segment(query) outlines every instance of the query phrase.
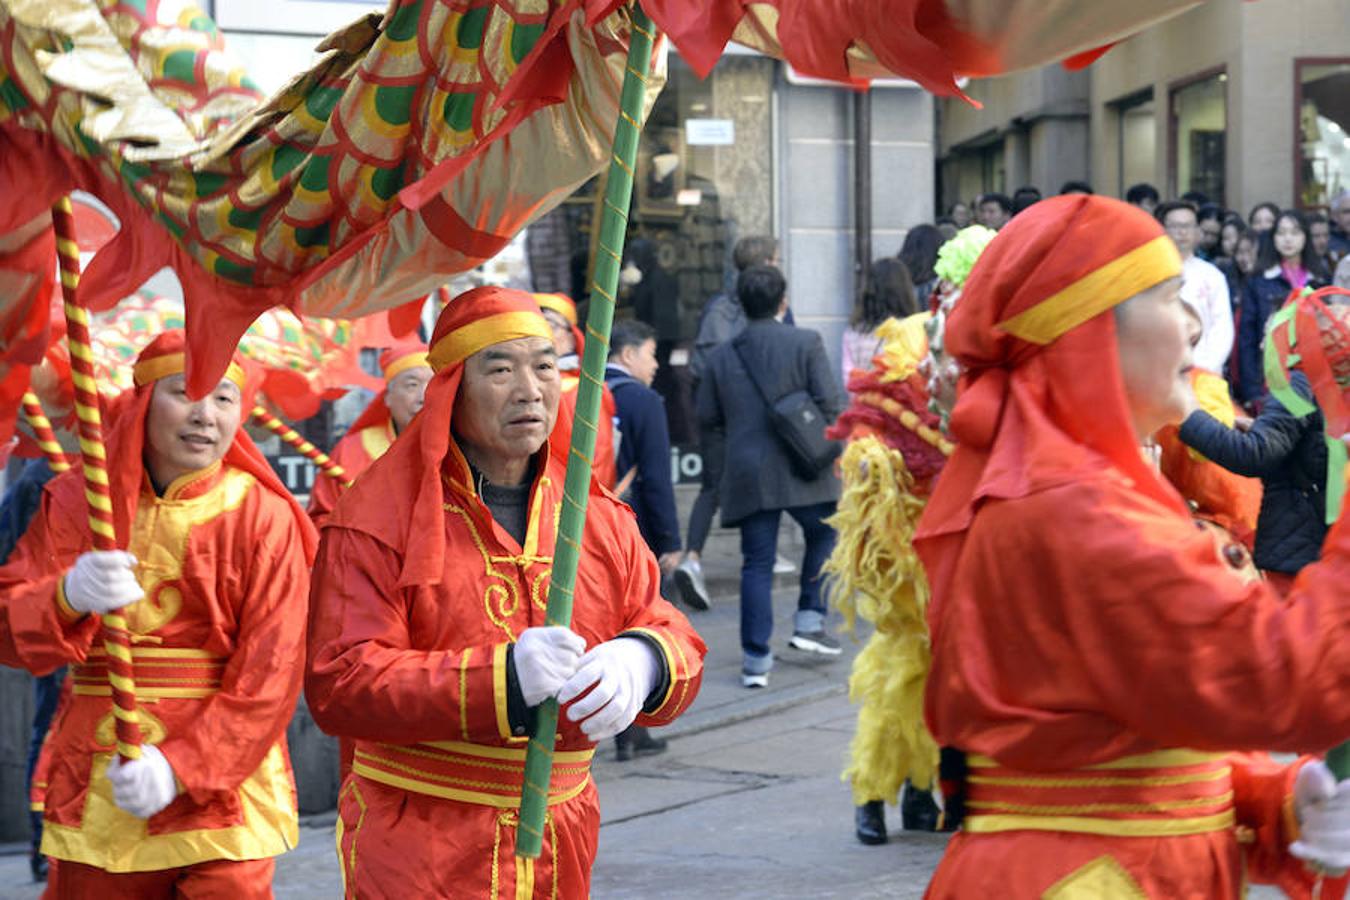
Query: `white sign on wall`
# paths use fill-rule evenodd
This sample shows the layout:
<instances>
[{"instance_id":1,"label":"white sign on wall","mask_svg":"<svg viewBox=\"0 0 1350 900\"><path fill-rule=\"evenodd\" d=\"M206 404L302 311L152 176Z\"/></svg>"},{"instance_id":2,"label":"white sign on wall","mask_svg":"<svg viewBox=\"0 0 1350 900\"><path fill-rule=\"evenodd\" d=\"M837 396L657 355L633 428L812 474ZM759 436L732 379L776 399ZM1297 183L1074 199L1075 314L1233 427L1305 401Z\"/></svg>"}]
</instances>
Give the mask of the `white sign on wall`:
<instances>
[{"instance_id":1,"label":"white sign on wall","mask_svg":"<svg viewBox=\"0 0 1350 900\"><path fill-rule=\"evenodd\" d=\"M686 132L686 143L691 146L720 146L733 145L735 141L735 128L733 119L691 118L685 120Z\"/></svg>"}]
</instances>

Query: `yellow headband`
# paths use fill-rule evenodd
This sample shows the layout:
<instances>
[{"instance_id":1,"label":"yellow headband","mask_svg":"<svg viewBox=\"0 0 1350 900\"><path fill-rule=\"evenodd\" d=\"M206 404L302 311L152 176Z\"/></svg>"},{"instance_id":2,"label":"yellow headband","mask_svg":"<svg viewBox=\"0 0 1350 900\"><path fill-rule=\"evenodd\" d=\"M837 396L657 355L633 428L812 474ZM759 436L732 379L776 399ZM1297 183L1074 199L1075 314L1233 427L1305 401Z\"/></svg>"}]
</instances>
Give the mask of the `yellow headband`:
<instances>
[{"instance_id":1,"label":"yellow headband","mask_svg":"<svg viewBox=\"0 0 1350 900\"><path fill-rule=\"evenodd\" d=\"M413 368L429 366L428 353L423 351L417 351L401 357L395 361L385 370L384 375L386 382L390 382L400 374Z\"/></svg>"},{"instance_id":2,"label":"yellow headband","mask_svg":"<svg viewBox=\"0 0 1350 900\"><path fill-rule=\"evenodd\" d=\"M1166 235L1161 235L1090 272L1048 298L999 324L999 328L1018 338L1036 344L1045 345L1104 311L1181 273L1181 260L1173 242Z\"/></svg>"},{"instance_id":3,"label":"yellow headband","mask_svg":"<svg viewBox=\"0 0 1350 900\"><path fill-rule=\"evenodd\" d=\"M168 354L137 362L133 369L133 379L135 386L139 387L169 376L185 372L185 354L181 352ZM243 392L246 380L244 370L236 362L231 362L225 374L225 378L232 382Z\"/></svg>"},{"instance_id":4,"label":"yellow headband","mask_svg":"<svg viewBox=\"0 0 1350 900\"><path fill-rule=\"evenodd\" d=\"M540 312L517 311L500 312L471 322L445 335L435 343L431 349L428 360L434 371L460 363L475 353L491 345L525 337L539 337L552 341L552 331Z\"/></svg>"},{"instance_id":5,"label":"yellow headband","mask_svg":"<svg viewBox=\"0 0 1350 900\"><path fill-rule=\"evenodd\" d=\"M557 294L537 293L533 295L537 303L542 309L554 311L563 317L573 327L578 326L576 306L571 301Z\"/></svg>"}]
</instances>

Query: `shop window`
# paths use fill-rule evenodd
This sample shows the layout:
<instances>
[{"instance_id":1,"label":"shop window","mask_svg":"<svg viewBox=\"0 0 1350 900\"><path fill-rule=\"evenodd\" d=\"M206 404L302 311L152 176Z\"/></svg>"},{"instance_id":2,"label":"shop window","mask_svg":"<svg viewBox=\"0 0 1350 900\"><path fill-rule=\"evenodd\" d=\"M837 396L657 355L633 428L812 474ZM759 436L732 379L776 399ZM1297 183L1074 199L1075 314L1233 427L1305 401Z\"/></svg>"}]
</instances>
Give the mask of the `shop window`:
<instances>
[{"instance_id":1,"label":"shop window","mask_svg":"<svg viewBox=\"0 0 1350 900\"><path fill-rule=\"evenodd\" d=\"M1296 75L1297 144L1295 180L1299 206L1306 208L1326 207L1342 192L1350 189L1350 59L1330 60L1297 60Z\"/></svg>"},{"instance_id":2,"label":"shop window","mask_svg":"<svg viewBox=\"0 0 1350 900\"><path fill-rule=\"evenodd\" d=\"M1227 118L1226 99L1227 76L1223 71L1197 77L1172 88L1170 97L1171 105L1170 189L1174 197L1190 191L1199 191L1218 204L1225 205L1226 135Z\"/></svg>"},{"instance_id":3,"label":"shop window","mask_svg":"<svg viewBox=\"0 0 1350 900\"><path fill-rule=\"evenodd\" d=\"M673 445L696 445L698 432L688 362L703 310L713 297L730 289L735 276L730 253L740 237L773 234L772 98L777 62L760 56L730 55L722 58L707 79L701 79L672 53L667 85L659 96L641 136L625 258L643 271L640 283L621 290L616 316L646 320L657 331L659 370L655 387L666 400ZM584 305L589 291L589 275L604 188L602 176L588 182L557 209L531 226L527 241L531 274L536 290L567 292ZM697 481L697 469L690 476L681 462L680 477Z\"/></svg>"},{"instance_id":4,"label":"shop window","mask_svg":"<svg viewBox=\"0 0 1350 900\"><path fill-rule=\"evenodd\" d=\"M1119 194L1123 195L1131 186L1141 183L1155 183L1157 147L1156 109L1152 89L1114 104L1118 119Z\"/></svg>"}]
</instances>

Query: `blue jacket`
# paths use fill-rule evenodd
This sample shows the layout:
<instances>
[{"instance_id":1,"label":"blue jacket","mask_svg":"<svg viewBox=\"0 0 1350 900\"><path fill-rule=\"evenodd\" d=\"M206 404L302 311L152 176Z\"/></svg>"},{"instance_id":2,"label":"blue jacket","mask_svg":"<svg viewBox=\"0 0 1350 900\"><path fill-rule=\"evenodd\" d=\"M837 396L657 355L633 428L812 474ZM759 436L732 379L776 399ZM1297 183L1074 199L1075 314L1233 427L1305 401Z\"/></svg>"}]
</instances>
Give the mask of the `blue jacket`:
<instances>
[{"instance_id":1,"label":"blue jacket","mask_svg":"<svg viewBox=\"0 0 1350 900\"><path fill-rule=\"evenodd\" d=\"M636 465L637 475L625 498L633 508L642 536L654 553L659 555L681 549L680 530L673 489L669 432L664 402L659 394L617 368L607 366L605 379L614 397L619 424L620 438L616 461L616 475L621 480Z\"/></svg>"},{"instance_id":2,"label":"blue jacket","mask_svg":"<svg viewBox=\"0 0 1350 900\"><path fill-rule=\"evenodd\" d=\"M1293 574L1318 558L1327 529L1325 488L1328 455L1323 433L1323 417L1319 410L1297 419L1274 397L1266 396L1261 411L1248 432L1228 428L1201 410L1190 415L1179 430L1182 441L1225 469L1247 477L1260 477L1264 489L1255 537L1254 561L1259 568ZM1299 395L1313 402L1311 387L1302 371L1291 372L1291 385Z\"/></svg>"},{"instance_id":3,"label":"blue jacket","mask_svg":"<svg viewBox=\"0 0 1350 900\"><path fill-rule=\"evenodd\" d=\"M19 475L9 487L0 503L0 565L6 561L25 532L40 506L44 485L56 475L44 457L26 461Z\"/></svg>"}]
</instances>

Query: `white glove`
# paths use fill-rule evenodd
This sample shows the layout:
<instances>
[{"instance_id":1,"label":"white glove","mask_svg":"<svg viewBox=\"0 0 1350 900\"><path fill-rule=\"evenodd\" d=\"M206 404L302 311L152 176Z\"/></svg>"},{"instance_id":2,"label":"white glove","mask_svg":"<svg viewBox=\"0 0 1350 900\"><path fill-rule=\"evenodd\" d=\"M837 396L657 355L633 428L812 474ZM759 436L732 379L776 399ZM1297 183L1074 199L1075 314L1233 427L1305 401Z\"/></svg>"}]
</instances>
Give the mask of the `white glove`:
<instances>
[{"instance_id":1,"label":"white glove","mask_svg":"<svg viewBox=\"0 0 1350 900\"><path fill-rule=\"evenodd\" d=\"M148 819L169 805L179 793L171 765L157 747L144 743L141 747L141 758L128 762L123 762L120 757L114 757L106 771L113 788L114 803L121 809L141 819Z\"/></svg>"},{"instance_id":2,"label":"white glove","mask_svg":"<svg viewBox=\"0 0 1350 900\"><path fill-rule=\"evenodd\" d=\"M1300 838L1290 846L1290 853L1335 877L1350 868L1350 779L1337 783L1335 777L1323 761L1314 761L1307 764L1298 772L1294 790L1294 808L1300 827Z\"/></svg>"},{"instance_id":3,"label":"white glove","mask_svg":"<svg viewBox=\"0 0 1350 900\"><path fill-rule=\"evenodd\" d=\"M559 703L567 703L590 689L590 693L567 709L568 720L582 723L581 728L588 738L597 742L620 733L635 720L645 700L654 688L660 669L660 663L654 650L642 639L621 637L597 645L582 657L575 672L558 693Z\"/></svg>"},{"instance_id":4,"label":"white glove","mask_svg":"<svg viewBox=\"0 0 1350 900\"><path fill-rule=\"evenodd\" d=\"M516 642L513 656L518 681L524 701L529 706L534 706L557 694L561 686L572 676L585 649L585 640L565 626L545 626L525 629Z\"/></svg>"},{"instance_id":5,"label":"white glove","mask_svg":"<svg viewBox=\"0 0 1350 900\"><path fill-rule=\"evenodd\" d=\"M134 571L137 561L135 557L123 551L89 551L80 555L64 577L64 595L70 607L80 613L102 613L119 609L142 599L144 594L135 577Z\"/></svg>"}]
</instances>

